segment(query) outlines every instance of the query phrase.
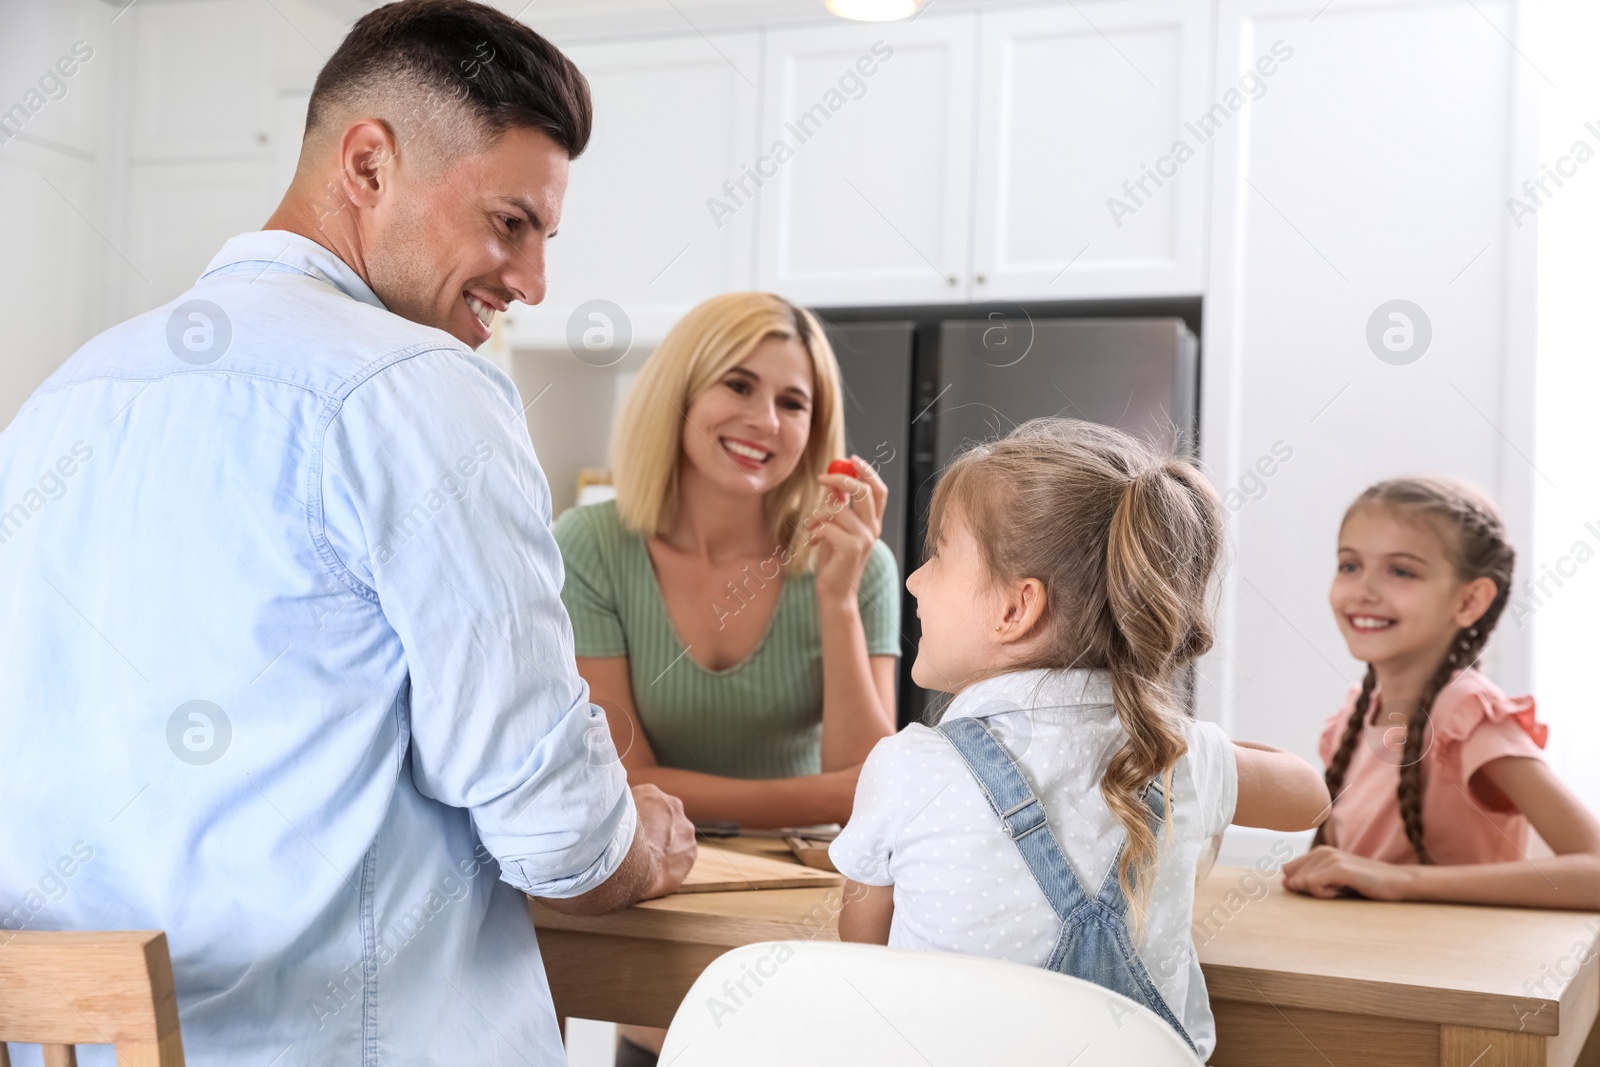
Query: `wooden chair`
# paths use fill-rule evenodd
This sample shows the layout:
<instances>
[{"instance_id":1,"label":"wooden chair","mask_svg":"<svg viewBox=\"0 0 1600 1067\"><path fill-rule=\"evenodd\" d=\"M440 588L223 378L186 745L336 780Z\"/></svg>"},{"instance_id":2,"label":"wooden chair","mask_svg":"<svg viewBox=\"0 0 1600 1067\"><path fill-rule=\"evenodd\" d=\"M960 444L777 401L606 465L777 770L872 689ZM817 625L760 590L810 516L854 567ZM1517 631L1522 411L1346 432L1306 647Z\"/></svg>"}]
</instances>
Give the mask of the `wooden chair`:
<instances>
[{"instance_id":1,"label":"wooden chair","mask_svg":"<svg viewBox=\"0 0 1600 1067\"><path fill-rule=\"evenodd\" d=\"M76 1067L76 1044L110 1044L116 1047L118 1067L183 1067L184 1062L170 958L164 933L157 931L64 932L0 931L0 1067L10 1067L5 1041L42 1044L45 1067Z\"/></svg>"}]
</instances>

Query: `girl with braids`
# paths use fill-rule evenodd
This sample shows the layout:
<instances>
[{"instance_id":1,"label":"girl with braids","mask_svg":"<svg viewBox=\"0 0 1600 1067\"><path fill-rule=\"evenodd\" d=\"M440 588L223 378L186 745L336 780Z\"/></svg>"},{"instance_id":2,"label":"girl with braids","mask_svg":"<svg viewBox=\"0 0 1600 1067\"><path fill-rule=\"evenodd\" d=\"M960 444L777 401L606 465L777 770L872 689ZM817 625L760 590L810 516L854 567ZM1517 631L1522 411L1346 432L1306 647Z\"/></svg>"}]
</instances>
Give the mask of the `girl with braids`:
<instances>
[{"instance_id":1,"label":"girl with braids","mask_svg":"<svg viewBox=\"0 0 1600 1067\"><path fill-rule=\"evenodd\" d=\"M1214 1027L1190 932L1197 858L1204 844L1231 822L1285 830L1309 829L1324 812L1328 795L1313 767L1287 752L1232 745L1219 727L1187 717L1179 694L1181 672L1212 644L1206 594L1222 543L1222 515L1214 492L1191 461L1158 454L1120 431L1076 420L1042 418L959 456L943 475L932 500L924 564L908 580L923 628L912 677L921 685L956 695L936 727L915 724L877 744L861 770L851 819L830 849L834 863L849 879L839 926L842 939L1004 958L1083 977L1136 999L1161 1016L1205 1059L1214 1047Z\"/></svg>"},{"instance_id":2,"label":"girl with braids","mask_svg":"<svg viewBox=\"0 0 1600 1067\"><path fill-rule=\"evenodd\" d=\"M1489 500L1464 485L1440 479L1408 478L1379 483L1362 493L1344 515L1330 602L1351 654L1368 663L1365 677L1326 725L1320 745L1334 807L1312 851L1284 866L1285 887L1320 897L1352 893L1368 897L1600 910L1600 824L1554 776L1540 754L1548 736L1530 697L1508 697L1475 668L1510 595L1514 557L1503 523ZM1557 855L1536 860L1526 858L1529 822Z\"/></svg>"}]
</instances>

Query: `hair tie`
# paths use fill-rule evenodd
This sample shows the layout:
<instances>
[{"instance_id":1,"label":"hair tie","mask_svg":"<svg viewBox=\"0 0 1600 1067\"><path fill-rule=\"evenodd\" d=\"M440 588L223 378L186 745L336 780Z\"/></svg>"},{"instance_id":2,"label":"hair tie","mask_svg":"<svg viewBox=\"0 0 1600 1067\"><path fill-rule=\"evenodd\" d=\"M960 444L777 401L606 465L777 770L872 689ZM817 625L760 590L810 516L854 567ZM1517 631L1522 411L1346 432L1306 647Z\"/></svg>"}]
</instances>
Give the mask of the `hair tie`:
<instances>
[{"instance_id":1,"label":"hair tie","mask_svg":"<svg viewBox=\"0 0 1600 1067\"><path fill-rule=\"evenodd\" d=\"M1146 484L1153 481L1163 473L1159 468L1148 467L1132 475L1124 487L1125 495Z\"/></svg>"}]
</instances>

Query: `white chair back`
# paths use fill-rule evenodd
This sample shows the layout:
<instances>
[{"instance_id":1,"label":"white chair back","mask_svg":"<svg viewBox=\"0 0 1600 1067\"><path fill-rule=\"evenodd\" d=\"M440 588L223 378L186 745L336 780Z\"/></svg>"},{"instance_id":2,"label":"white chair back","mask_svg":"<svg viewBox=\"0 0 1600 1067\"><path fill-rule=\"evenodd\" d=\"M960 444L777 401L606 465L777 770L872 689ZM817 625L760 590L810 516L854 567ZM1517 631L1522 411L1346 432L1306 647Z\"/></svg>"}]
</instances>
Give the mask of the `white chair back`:
<instances>
[{"instance_id":1,"label":"white chair back","mask_svg":"<svg viewBox=\"0 0 1600 1067\"><path fill-rule=\"evenodd\" d=\"M1195 1067L1199 1063L1179 1034L1147 1008L1095 984L1034 967L976 957L830 942L761 942L737 948L716 959L698 978L676 1012L659 1061L662 1067L809 1067L964 1066L980 1064L1070 1064L1074 1067Z\"/></svg>"}]
</instances>

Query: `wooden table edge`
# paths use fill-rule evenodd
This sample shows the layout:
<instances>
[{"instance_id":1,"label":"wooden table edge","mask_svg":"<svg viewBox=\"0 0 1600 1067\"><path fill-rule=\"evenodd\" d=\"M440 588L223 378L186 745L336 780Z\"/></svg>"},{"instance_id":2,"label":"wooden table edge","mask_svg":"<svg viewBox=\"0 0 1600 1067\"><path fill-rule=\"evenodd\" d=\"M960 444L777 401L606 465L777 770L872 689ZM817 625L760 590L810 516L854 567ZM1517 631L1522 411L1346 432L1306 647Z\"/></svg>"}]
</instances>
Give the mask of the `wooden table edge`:
<instances>
[{"instance_id":1,"label":"wooden table edge","mask_svg":"<svg viewBox=\"0 0 1600 1067\"><path fill-rule=\"evenodd\" d=\"M774 889L693 895L709 909L705 913L649 907L649 902L606 915L580 916L558 912L535 898L528 898L529 910L536 930L558 930L643 939L738 947L759 941L837 940L837 905L830 905L828 889ZM792 919L749 917L714 912L718 897L747 897L753 894L801 893L815 896L813 906Z\"/></svg>"},{"instance_id":2,"label":"wooden table edge","mask_svg":"<svg viewBox=\"0 0 1600 1067\"><path fill-rule=\"evenodd\" d=\"M1600 1014L1600 960L1591 952L1576 975L1563 986L1559 998L1383 981L1200 960L1212 1000L1304 1009L1405 1021L1464 1031L1496 1032L1551 1044L1552 1064L1576 1055ZM560 913L530 897L528 906L536 929L727 949L762 941L837 940L836 922L841 900L837 886L692 894L647 902L605 916L576 916ZM751 913L751 902L760 902L784 917ZM741 843L754 852L768 852L767 842Z\"/></svg>"},{"instance_id":3,"label":"wooden table edge","mask_svg":"<svg viewBox=\"0 0 1600 1067\"><path fill-rule=\"evenodd\" d=\"M1584 1013L1573 994L1574 1004L1538 997L1512 997L1501 994L1321 975L1220 964L1201 963L1210 999L1301 1008L1447 1025L1522 1032L1542 1036L1554 1036L1560 1033L1562 1015L1572 1014L1581 1022ZM1428 1002L1418 1006L1419 996Z\"/></svg>"}]
</instances>

